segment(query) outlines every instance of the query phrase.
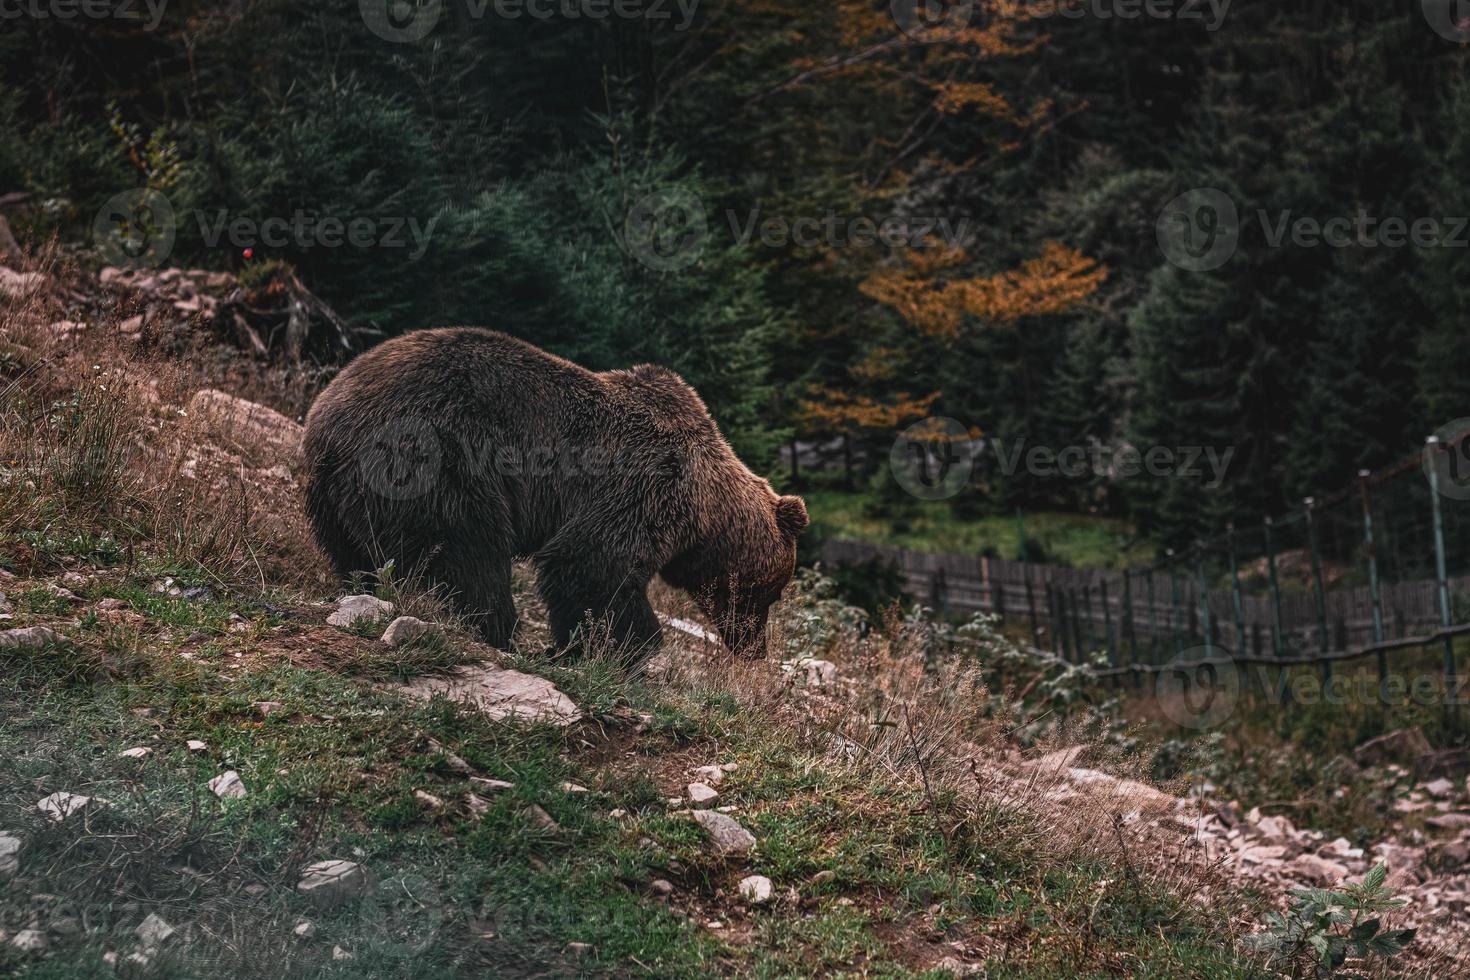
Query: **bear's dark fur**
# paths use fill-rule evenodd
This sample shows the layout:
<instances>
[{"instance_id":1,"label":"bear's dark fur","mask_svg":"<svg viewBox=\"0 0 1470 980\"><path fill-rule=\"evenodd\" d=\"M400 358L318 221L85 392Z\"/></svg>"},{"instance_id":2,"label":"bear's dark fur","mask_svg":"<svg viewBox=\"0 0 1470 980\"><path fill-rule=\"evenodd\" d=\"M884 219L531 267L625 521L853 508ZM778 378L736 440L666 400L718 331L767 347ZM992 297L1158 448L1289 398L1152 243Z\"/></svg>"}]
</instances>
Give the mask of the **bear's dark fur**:
<instances>
[{"instance_id":1,"label":"bear's dark fur","mask_svg":"<svg viewBox=\"0 0 1470 980\"><path fill-rule=\"evenodd\" d=\"M500 333L470 327L418 331L390 340L354 360L318 397L306 421L307 508L319 542L342 575L380 568L389 560L447 587L493 645L506 647L515 627L510 568L517 557L532 556L556 641L565 647L588 614L605 620L618 643L644 649L657 644L661 628L645 593L654 574L693 595L734 653L762 657L767 611L793 574L796 538L809 520L801 498L778 495L738 460L695 391L673 372L654 366L596 373Z\"/></svg>"}]
</instances>

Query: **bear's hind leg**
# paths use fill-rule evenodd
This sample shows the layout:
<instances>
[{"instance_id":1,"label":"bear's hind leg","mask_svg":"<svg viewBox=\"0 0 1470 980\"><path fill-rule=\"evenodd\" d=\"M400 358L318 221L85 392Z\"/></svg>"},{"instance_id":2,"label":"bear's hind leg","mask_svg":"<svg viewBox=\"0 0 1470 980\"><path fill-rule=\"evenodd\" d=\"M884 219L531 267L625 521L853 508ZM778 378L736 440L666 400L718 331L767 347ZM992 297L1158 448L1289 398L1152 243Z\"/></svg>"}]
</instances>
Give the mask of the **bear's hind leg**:
<instances>
[{"instance_id":1,"label":"bear's hind leg","mask_svg":"<svg viewBox=\"0 0 1470 980\"><path fill-rule=\"evenodd\" d=\"M445 547L434 559L430 568L430 577L450 589L450 600L489 645L508 650L515 630L517 617L511 585L511 558L501 550L474 549L459 545Z\"/></svg>"}]
</instances>

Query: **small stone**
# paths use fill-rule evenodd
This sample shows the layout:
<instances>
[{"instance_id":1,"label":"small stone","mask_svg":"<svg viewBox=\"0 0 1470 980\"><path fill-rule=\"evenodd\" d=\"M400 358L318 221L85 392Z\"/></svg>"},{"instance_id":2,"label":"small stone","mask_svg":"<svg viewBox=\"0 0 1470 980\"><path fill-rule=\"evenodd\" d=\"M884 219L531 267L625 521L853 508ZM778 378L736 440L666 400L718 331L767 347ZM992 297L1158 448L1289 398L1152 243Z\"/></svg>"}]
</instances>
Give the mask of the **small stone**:
<instances>
[{"instance_id":1,"label":"small stone","mask_svg":"<svg viewBox=\"0 0 1470 980\"><path fill-rule=\"evenodd\" d=\"M369 595L353 595L345 597L339 601L336 610L328 616L326 621L330 625L344 628L349 627L362 620L377 621L385 619L392 615L394 610L393 604Z\"/></svg>"},{"instance_id":2,"label":"small stone","mask_svg":"<svg viewBox=\"0 0 1470 980\"><path fill-rule=\"evenodd\" d=\"M736 771L738 768L738 763L732 762L721 764L720 768L725 772L728 773Z\"/></svg>"},{"instance_id":3,"label":"small stone","mask_svg":"<svg viewBox=\"0 0 1470 980\"><path fill-rule=\"evenodd\" d=\"M660 878L652 881L650 885L651 889L656 893L663 896L671 895L675 891L675 887L670 881Z\"/></svg>"},{"instance_id":4,"label":"small stone","mask_svg":"<svg viewBox=\"0 0 1470 980\"><path fill-rule=\"evenodd\" d=\"M519 812L539 829L554 832L561 829L559 824L540 806L533 804L525 807Z\"/></svg>"},{"instance_id":5,"label":"small stone","mask_svg":"<svg viewBox=\"0 0 1470 980\"><path fill-rule=\"evenodd\" d=\"M237 772L232 770L224 773L209 781L208 788L218 797L222 799L242 799L248 795L246 786Z\"/></svg>"},{"instance_id":6,"label":"small stone","mask_svg":"<svg viewBox=\"0 0 1470 980\"><path fill-rule=\"evenodd\" d=\"M1440 778L1424 784L1422 788L1432 796L1442 799L1448 798L1452 796L1455 788L1453 783L1448 778Z\"/></svg>"},{"instance_id":7,"label":"small stone","mask_svg":"<svg viewBox=\"0 0 1470 980\"><path fill-rule=\"evenodd\" d=\"M432 810L443 810L445 805L443 800L439 797L422 790L415 790L414 795L415 799L422 804Z\"/></svg>"},{"instance_id":8,"label":"small stone","mask_svg":"<svg viewBox=\"0 0 1470 980\"><path fill-rule=\"evenodd\" d=\"M298 891L322 907L329 907L370 892L373 887L372 877L367 868L354 862L342 860L328 860L311 865L305 869L297 887Z\"/></svg>"},{"instance_id":9,"label":"small stone","mask_svg":"<svg viewBox=\"0 0 1470 980\"><path fill-rule=\"evenodd\" d=\"M568 942L564 948L565 952L574 956L584 956L591 953L593 949L592 945L584 942Z\"/></svg>"},{"instance_id":10,"label":"small stone","mask_svg":"<svg viewBox=\"0 0 1470 980\"><path fill-rule=\"evenodd\" d=\"M52 629L41 626L0 631L0 648L37 648L62 643L62 637Z\"/></svg>"},{"instance_id":11,"label":"small stone","mask_svg":"<svg viewBox=\"0 0 1470 980\"><path fill-rule=\"evenodd\" d=\"M616 808L608 812L609 819L621 819L627 816L627 810L620 808Z\"/></svg>"},{"instance_id":12,"label":"small stone","mask_svg":"<svg viewBox=\"0 0 1470 980\"><path fill-rule=\"evenodd\" d=\"M19 870L19 861L23 843L18 836L7 833L0 833L0 883L16 875Z\"/></svg>"},{"instance_id":13,"label":"small stone","mask_svg":"<svg viewBox=\"0 0 1470 980\"><path fill-rule=\"evenodd\" d=\"M118 598L108 597L100 600L95 604L95 608L99 611L117 611L127 608L128 604L126 601Z\"/></svg>"},{"instance_id":14,"label":"small stone","mask_svg":"<svg viewBox=\"0 0 1470 980\"><path fill-rule=\"evenodd\" d=\"M585 787L572 782L563 781L559 787L562 792L574 794L581 793L586 793L590 791Z\"/></svg>"},{"instance_id":15,"label":"small stone","mask_svg":"<svg viewBox=\"0 0 1470 980\"><path fill-rule=\"evenodd\" d=\"M514 788L514 783L501 780L473 776L469 778L469 783L479 791L496 793Z\"/></svg>"},{"instance_id":16,"label":"small stone","mask_svg":"<svg viewBox=\"0 0 1470 980\"><path fill-rule=\"evenodd\" d=\"M687 794L693 806L703 808L712 806L719 799L719 794L707 784L696 782L688 785L686 789Z\"/></svg>"},{"instance_id":17,"label":"small stone","mask_svg":"<svg viewBox=\"0 0 1470 980\"><path fill-rule=\"evenodd\" d=\"M756 839L734 819L724 814L709 810L693 810L690 815L705 831L715 852L724 855L739 855L748 853L755 847Z\"/></svg>"},{"instance_id":18,"label":"small stone","mask_svg":"<svg viewBox=\"0 0 1470 980\"><path fill-rule=\"evenodd\" d=\"M751 905L763 905L771 900L773 893L773 883L768 877L757 875L752 875L746 877L739 882L739 892L742 898Z\"/></svg>"},{"instance_id":19,"label":"small stone","mask_svg":"<svg viewBox=\"0 0 1470 980\"><path fill-rule=\"evenodd\" d=\"M399 647L407 645L426 636L432 629L432 625L418 618L407 616L400 616L392 621L386 629L382 636L382 641L392 647Z\"/></svg>"},{"instance_id":20,"label":"small stone","mask_svg":"<svg viewBox=\"0 0 1470 980\"><path fill-rule=\"evenodd\" d=\"M838 676L837 666L829 661L811 658L806 658L797 662L796 668L803 673L804 682L808 687L829 688L835 686Z\"/></svg>"},{"instance_id":21,"label":"small stone","mask_svg":"<svg viewBox=\"0 0 1470 980\"><path fill-rule=\"evenodd\" d=\"M208 747L206 743L200 740L195 740L191 739L186 742L186 746L189 752L194 753L202 753L206 751Z\"/></svg>"},{"instance_id":22,"label":"small stone","mask_svg":"<svg viewBox=\"0 0 1470 980\"><path fill-rule=\"evenodd\" d=\"M471 812L477 819L481 817L490 810L491 806L489 801L472 792L468 792L465 796L465 801L467 806Z\"/></svg>"},{"instance_id":23,"label":"small stone","mask_svg":"<svg viewBox=\"0 0 1470 980\"><path fill-rule=\"evenodd\" d=\"M264 717L268 717L276 713L283 711L285 707L283 703L272 701L262 701L253 703L253 708Z\"/></svg>"},{"instance_id":24,"label":"small stone","mask_svg":"<svg viewBox=\"0 0 1470 980\"><path fill-rule=\"evenodd\" d=\"M712 930L720 930L724 928L724 924L718 920L712 920L706 923L706 927Z\"/></svg>"},{"instance_id":25,"label":"small stone","mask_svg":"<svg viewBox=\"0 0 1470 980\"><path fill-rule=\"evenodd\" d=\"M293 934L299 938L305 939L309 939L314 937L317 931L315 924L309 920L303 919L297 922L293 929Z\"/></svg>"},{"instance_id":26,"label":"small stone","mask_svg":"<svg viewBox=\"0 0 1470 980\"><path fill-rule=\"evenodd\" d=\"M836 880L836 872L829 869L825 869L815 873L809 880L809 884L816 886L826 885Z\"/></svg>"},{"instance_id":27,"label":"small stone","mask_svg":"<svg viewBox=\"0 0 1470 980\"><path fill-rule=\"evenodd\" d=\"M142 944L145 949L152 949L160 946L177 932L168 922L156 914L150 914L135 930Z\"/></svg>"},{"instance_id":28,"label":"small stone","mask_svg":"<svg viewBox=\"0 0 1470 980\"><path fill-rule=\"evenodd\" d=\"M153 750L148 747L133 747L119 753L119 757L130 759L143 759L152 754Z\"/></svg>"},{"instance_id":29,"label":"small stone","mask_svg":"<svg viewBox=\"0 0 1470 980\"><path fill-rule=\"evenodd\" d=\"M699 767L693 771L698 781L713 787L717 787L726 775L725 770L718 764Z\"/></svg>"},{"instance_id":30,"label":"small stone","mask_svg":"<svg viewBox=\"0 0 1470 980\"><path fill-rule=\"evenodd\" d=\"M1470 828L1470 813L1460 813L1448 813L1427 817L1424 822L1427 826L1442 830L1458 830Z\"/></svg>"},{"instance_id":31,"label":"small stone","mask_svg":"<svg viewBox=\"0 0 1470 980\"><path fill-rule=\"evenodd\" d=\"M445 762L445 767L454 772L461 773L469 773L473 771L468 762L459 756L450 751L436 740L429 738L427 742L429 751L442 756Z\"/></svg>"},{"instance_id":32,"label":"small stone","mask_svg":"<svg viewBox=\"0 0 1470 980\"><path fill-rule=\"evenodd\" d=\"M985 968L982 964L969 963L960 960L956 957L950 956L939 961L936 965L936 969L946 971L957 977L984 976Z\"/></svg>"},{"instance_id":33,"label":"small stone","mask_svg":"<svg viewBox=\"0 0 1470 980\"><path fill-rule=\"evenodd\" d=\"M49 944L45 932L34 929L27 929L18 933L10 940L10 944L15 948L23 952L32 953L38 953L46 951Z\"/></svg>"},{"instance_id":34,"label":"small stone","mask_svg":"<svg viewBox=\"0 0 1470 980\"><path fill-rule=\"evenodd\" d=\"M72 815L94 805L101 805L101 801L86 796L64 792L57 792L39 801L37 807L51 822L62 822Z\"/></svg>"},{"instance_id":35,"label":"small stone","mask_svg":"<svg viewBox=\"0 0 1470 980\"><path fill-rule=\"evenodd\" d=\"M354 955L340 946L333 946L332 957L334 961L349 961L354 959Z\"/></svg>"}]
</instances>

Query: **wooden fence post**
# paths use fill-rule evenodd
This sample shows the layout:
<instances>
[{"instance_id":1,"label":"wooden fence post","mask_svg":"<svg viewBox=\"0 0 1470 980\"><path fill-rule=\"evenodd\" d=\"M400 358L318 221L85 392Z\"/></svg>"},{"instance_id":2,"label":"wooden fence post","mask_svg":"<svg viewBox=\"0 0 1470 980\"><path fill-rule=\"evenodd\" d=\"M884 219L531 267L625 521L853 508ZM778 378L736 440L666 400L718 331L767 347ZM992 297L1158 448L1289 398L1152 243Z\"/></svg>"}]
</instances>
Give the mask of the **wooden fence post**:
<instances>
[{"instance_id":1,"label":"wooden fence post","mask_svg":"<svg viewBox=\"0 0 1470 980\"><path fill-rule=\"evenodd\" d=\"M1227 527L1227 537L1228 559L1231 571L1232 603L1234 617L1235 633L1234 646L1238 652L1243 652L1247 649L1243 599L1235 543L1235 529L1232 521Z\"/></svg>"},{"instance_id":2,"label":"wooden fence post","mask_svg":"<svg viewBox=\"0 0 1470 980\"><path fill-rule=\"evenodd\" d=\"M1174 553L1172 549L1168 549L1166 553L1170 559L1169 573L1170 581L1170 620L1172 651L1171 656L1178 654L1182 648L1180 636L1181 598L1177 568L1172 560Z\"/></svg>"},{"instance_id":3,"label":"wooden fence post","mask_svg":"<svg viewBox=\"0 0 1470 980\"><path fill-rule=\"evenodd\" d=\"M1123 572L1123 594L1122 603L1123 607L1121 617L1122 643L1126 644L1129 665L1137 665L1137 649L1134 612L1132 600L1131 571L1125 568ZM1139 673L1134 669L1132 676L1134 688L1139 686Z\"/></svg>"},{"instance_id":4,"label":"wooden fence post","mask_svg":"<svg viewBox=\"0 0 1470 980\"><path fill-rule=\"evenodd\" d=\"M1154 576L1154 567L1150 566L1147 571L1147 586L1146 595L1148 610L1150 657L1150 663L1157 662L1157 650L1158 632L1156 622L1156 614Z\"/></svg>"},{"instance_id":5,"label":"wooden fence post","mask_svg":"<svg viewBox=\"0 0 1470 980\"><path fill-rule=\"evenodd\" d=\"M1452 617L1447 571L1447 564L1437 464L1433 463L1427 467L1431 491L1432 513L1441 626L1447 628L1451 625ZM1456 666L1452 638L1447 635L1444 639L1444 669L1446 688L1446 707L1451 728L1458 728L1458 684L1456 678ZM1437 436L1431 435L1427 441L1425 453L1440 453L1445 448Z\"/></svg>"},{"instance_id":6,"label":"wooden fence post","mask_svg":"<svg viewBox=\"0 0 1470 980\"><path fill-rule=\"evenodd\" d=\"M1213 657L1211 613L1209 607L1204 567L1204 550L1202 544L1196 544L1196 584L1202 621L1202 632L1204 643L1206 660Z\"/></svg>"},{"instance_id":7,"label":"wooden fence post","mask_svg":"<svg viewBox=\"0 0 1470 980\"><path fill-rule=\"evenodd\" d=\"M1029 574L1025 574L1024 586L1033 646L1040 648L1040 638L1036 605L1032 582Z\"/></svg>"},{"instance_id":8,"label":"wooden fence post","mask_svg":"<svg viewBox=\"0 0 1470 980\"><path fill-rule=\"evenodd\" d=\"M1303 500L1307 530L1310 564L1313 577L1315 605L1318 627L1319 651L1325 656L1330 648L1324 591L1320 559L1318 550L1314 514L1315 501L1313 497L1307 497ZM1330 681L1332 674L1332 661L1324 660L1321 666L1324 682Z\"/></svg>"},{"instance_id":9,"label":"wooden fence post","mask_svg":"<svg viewBox=\"0 0 1470 980\"><path fill-rule=\"evenodd\" d=\"M1286 637L1282 630L1282 587L1276 576L1276 546L1272 541L1272 520L1268 516L1264 525L1266 528L1266 569L1269 576L1272 593L1272 647L1278 657L1286 657Z\"/></svg>"},{"instance_id":10,"label":"wooden fence post","mask_svg":"<svg viewBox=\"0 0 1470 980\"><path fill-rule=\"evenodd\" d=\"M1105 639L1108 661L1110 668L1116 668L1118 664L1117 653L1108 598L1108 593L1106 577L1100 579L1100 599L1103 610ZM1120 679L1116 673L1111 676L1112 685L1116 687L1120 685Z\"/></svg>"},{"instance_id":11,"label":"wooden fence post","mask_svg":"<svg viewBox=\"0 0 1470 980\"><path fill-rule=\"evenodd\" d=\"M1079 612L1076 589L1069 589L1069 605L1071 610L1074 656L1074 663L1082 663L1085 656L1085 649Z\"/></svg>"},{"instance_id":12,"label":"wooden fence post","mask_svg":"<svg viewBox=\"0 0 1470 980\"><path fill-rule=\"evenodd\" d=\"M1363 469L1358 472L1363 521L1365 549L1368 571L1374 642L1382 643L1385 638L1372 514L1372 507L1368 479L1370 471ZM1387 686L1387 652L1380 649L1377 653L1377 667L1380 684L1380 700L1386 707L1388 703Z\"/></svg>"}]
</instances>

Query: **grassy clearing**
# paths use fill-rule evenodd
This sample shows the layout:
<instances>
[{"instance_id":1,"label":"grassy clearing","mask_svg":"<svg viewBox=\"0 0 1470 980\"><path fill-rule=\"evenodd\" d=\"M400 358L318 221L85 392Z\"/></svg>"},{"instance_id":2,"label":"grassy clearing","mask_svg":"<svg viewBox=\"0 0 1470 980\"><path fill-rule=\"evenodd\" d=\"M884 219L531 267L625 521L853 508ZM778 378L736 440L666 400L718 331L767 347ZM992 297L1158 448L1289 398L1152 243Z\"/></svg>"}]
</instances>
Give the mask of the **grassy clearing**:
<instances>
[{"instance_id":1,"label":"grassy clearing","mask_svg":"<svg viewBox=\"0 0 1470 980\"><path fill-rule=\"evenodd\" d=\"M868 495L832 489L816 489L802 492L819 535L882 545L943 553L988 554L1012 560L1020 557L1020 534L1014 515L958 516L949 502L916 501L906 506L901 520L874 511ZM1090 515L1030 512L1024 514L1025 532L1032 547L1040 546L1046 561L1078 567L1119 568L1151 560L1152 546L1139 540L1133 528L1123 520Z\"/></svg>"}]
</instances>

